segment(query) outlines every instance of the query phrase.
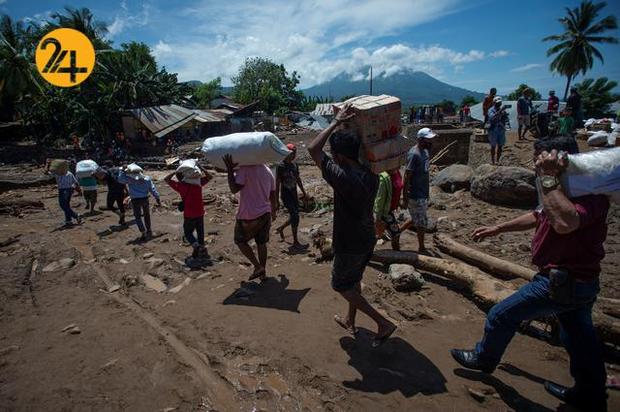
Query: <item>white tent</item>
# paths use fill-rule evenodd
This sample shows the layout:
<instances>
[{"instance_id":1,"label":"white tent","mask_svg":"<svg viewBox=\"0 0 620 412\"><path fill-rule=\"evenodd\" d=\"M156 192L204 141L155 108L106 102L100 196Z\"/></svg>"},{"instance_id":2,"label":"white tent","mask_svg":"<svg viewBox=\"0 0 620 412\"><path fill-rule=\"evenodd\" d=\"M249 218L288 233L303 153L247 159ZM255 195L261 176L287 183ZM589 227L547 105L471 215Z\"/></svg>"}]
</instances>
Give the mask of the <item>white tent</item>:
<instances>
[{"instance_id":1,"label":"white tent","mask_svg":"<svg viewBox=\"0 0 620 412\"><path fill-rule=\"evenodd\" d=\"M517 112L517 101L509 101L505 100L501 103L504 105L509 105L513 106L506 110L509 116L510 122L511 127L514 128L518 127ZM484 119L482 107L482 103L479 103L471 107L471 117L476 120L483 121ZM545 100L541 100L537 101L532 101L534 107L539 106L539 110L543 112L547 111L547 106L548 102ZM560 111L562 111L567 104L563 102L560 102Z\"/></svg>"}]
</instances>

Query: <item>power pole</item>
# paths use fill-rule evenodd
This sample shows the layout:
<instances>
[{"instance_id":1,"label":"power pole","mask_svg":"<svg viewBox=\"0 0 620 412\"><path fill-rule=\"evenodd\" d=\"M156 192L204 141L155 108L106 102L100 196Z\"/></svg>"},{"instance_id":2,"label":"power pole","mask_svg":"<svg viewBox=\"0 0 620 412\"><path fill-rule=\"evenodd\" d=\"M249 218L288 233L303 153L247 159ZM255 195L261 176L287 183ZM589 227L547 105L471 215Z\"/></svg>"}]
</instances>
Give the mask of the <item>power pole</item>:
<instances>
[{"instance_id":1,"label":"power pole","mask_svg":"<svg viewBox=\"0 0 620 412\"><path fill-rule=\"evenodd\" d=\"M372 85L373 79L373 73L372 66L370 66L370 93L369 93L372 97L373 93L373 83Z\"/></svg>"}]
</instances>

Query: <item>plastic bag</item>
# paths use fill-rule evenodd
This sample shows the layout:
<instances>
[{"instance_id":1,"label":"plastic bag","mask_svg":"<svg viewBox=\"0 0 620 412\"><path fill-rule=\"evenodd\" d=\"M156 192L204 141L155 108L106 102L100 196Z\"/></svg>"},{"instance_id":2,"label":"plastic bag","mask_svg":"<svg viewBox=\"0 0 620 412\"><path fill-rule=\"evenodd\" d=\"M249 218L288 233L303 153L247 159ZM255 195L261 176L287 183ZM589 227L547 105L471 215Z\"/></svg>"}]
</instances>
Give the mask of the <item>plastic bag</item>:
<instances>
[{"instance_id":1,"label":"plastic bag","mask_svg":"<svg viewBox=\"0 0 620 412\"><path fill-rule=\"evenodd\" d=\"M201 150L205 153L205 158L214 166L221 169L225 169L225 165L222 159L224 155L229 154L233 157L233 162L239 164L240 166L266 164L280 161L290 154L291 152L279 138L270 132L251 132L249 133L238 133L222 136L207 138L204 143Z\"/></svg>"},{"instance_id":2,"label":"plastic bag","mask_svg":"<svg viewBox=\"0 0 620 412\"><path fill-rule=\"evenodd\" d=\"M576 197L591 194L607 194L615 202L620 203L620 147L572 155L568 155L568 166L566 171L560 178L563 187L568 197Z\"/></svg>"},{"instance_id":3,"label":"plastic bag","mask_svg":"<svg viewBox=\"0 0 620 412\"><path fill-rule=\"evenodd\" d=\"M99 165L95 161L91 160L83 160L78 162L76 166L76 176L79 178L83 178L91 176L99 170Z\"/></svg>"},{"instance_id":4,"label":"plastic bag","mask_svg":"<svg viewBox=\"0 0 620 412\"><path fill-rule=\"evenodd\" d=\"M592 135L588 138L587 143L590 146L597 146L606 145L609 137L607 132L603 131L599 131L592 133Z\"/></svg>"}]
</instances>

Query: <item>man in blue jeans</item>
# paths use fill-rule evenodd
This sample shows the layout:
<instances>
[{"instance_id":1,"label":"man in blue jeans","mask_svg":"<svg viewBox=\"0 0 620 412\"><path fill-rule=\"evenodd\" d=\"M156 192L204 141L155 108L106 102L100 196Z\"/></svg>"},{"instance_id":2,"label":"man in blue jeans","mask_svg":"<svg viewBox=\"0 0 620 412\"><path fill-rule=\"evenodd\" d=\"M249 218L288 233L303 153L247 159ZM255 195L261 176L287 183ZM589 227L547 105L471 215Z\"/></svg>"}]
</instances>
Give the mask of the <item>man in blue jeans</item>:
<instances>
[{"instance_id":1,"label":"man in blue jeans","mask_svg":"<svg viewBox=\"0 0 620 412\"><path fill-rule=\"evenodd\" d=\"M125 169L121 169L118 176L117 181L121 184L126 184L128 189L129 195L131 199L136 224L141 233L140 241L145 241L152 236L149 199L149 193L152 194L156 201L158 206L161 206L160 196L150 176L143 175L143 170L136 165L131 165ZM142 220L144 217L144 223Z\"/></svg>"},{"instance_id":2,"label":"man in blue jeans","mask_svg":"<svg viewBox=\"0 0 620 412\"><path fill-rule=\"evenodd\" d=\"M557 316L561 327L560 336L570 358L570 371L576 384L571 388L545 381L545 389L552 395L566 403L585 411L607 411L606 373L601 351L592 322L592 307L599 290L600 261L605 257L603 245L607 234L606 220L609 207L608 197L601 195L590 195L569 199L562 190L558 177L566 166L566 160L557 154L559 150L574 154L578 151L576 143L572 138L562 137L538 141L535 145L537 183L541 204L537 210L496 226L477 228L472 235L476 241L502 233L535 229L532 245L532 262L539 268L539 272L532 281L492 308L488 314L483 337L473 350L451 350L453 358L464 367L489 373L493 372L521 322L553 315Z\"/></svg>"},{"instance_id":3,"label":"man in blue jeans","mask_svg":"<svg viewBox=\"0 0 620 412\"><path fill-rule=\"evenodd\" d=\"M81 194L79 183L73 173L66 169L52 172L50 171L51 159L46 159L45 173L53 175L55 177L58 187L58 193L59 207L63 210L65 217L64 227L71 226L74 218L79 225L81 222L81 217L76 212L71 209L70 202L74 189L79 194ZM68 164L64 167L68 167Z\"/></svg>"}]
</instances>

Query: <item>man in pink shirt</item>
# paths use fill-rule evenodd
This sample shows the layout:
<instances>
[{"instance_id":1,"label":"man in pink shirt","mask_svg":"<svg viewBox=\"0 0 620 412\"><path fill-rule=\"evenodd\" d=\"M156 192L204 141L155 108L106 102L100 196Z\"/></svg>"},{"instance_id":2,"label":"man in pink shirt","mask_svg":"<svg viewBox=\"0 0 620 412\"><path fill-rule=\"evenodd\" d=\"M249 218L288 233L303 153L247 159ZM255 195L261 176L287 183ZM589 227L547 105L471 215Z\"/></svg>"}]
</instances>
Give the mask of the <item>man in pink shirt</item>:
<instances>
[{"instance_id":1,"label":"man in pink shirt","mask_svg":"<svg viewBox=\"0 0 620 412\"><path fill-rule=\"evenodd\" d=\"M232 156L228 153L223 159L227 169L229 188L233 194L239 192L239 202L234 235L235 242L241 251L254 266L254 271L249 280L259 278L263 281L266 277L267 247L272 220L275 220L276 203L275 182L273 174L266 165L240 166L233 162ZM248 243L252 239L256 241L258 259Z\"/></svg>"}]
</instances>

